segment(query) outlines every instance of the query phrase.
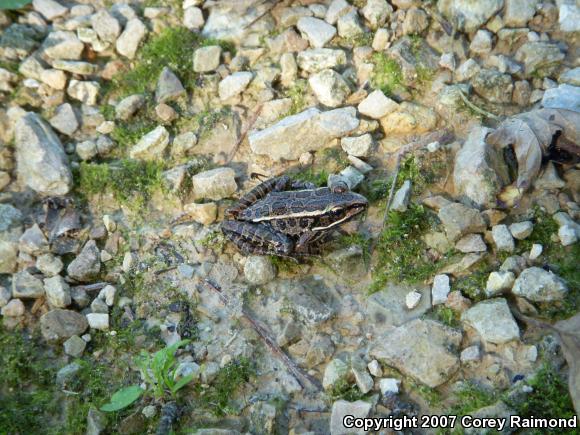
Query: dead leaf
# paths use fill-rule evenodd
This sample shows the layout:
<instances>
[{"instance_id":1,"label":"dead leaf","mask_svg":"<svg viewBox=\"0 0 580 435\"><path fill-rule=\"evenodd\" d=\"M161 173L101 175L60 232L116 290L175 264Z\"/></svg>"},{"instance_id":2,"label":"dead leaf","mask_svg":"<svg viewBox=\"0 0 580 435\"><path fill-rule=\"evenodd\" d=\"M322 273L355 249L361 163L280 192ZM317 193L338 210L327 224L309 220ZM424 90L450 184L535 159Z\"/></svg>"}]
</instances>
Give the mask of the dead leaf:
<instances>
[{"instance_id":1,"label":"dead leaf","mask_svg":"<svg viewBox=\"0 0 580 435\"><path fill-rule=\"evenodd\" d=\"M580 312L574 316L565 320L557 322L554 326L558 331L561 339L563 353L569 368L569 373L568 377L569 389L575 410L580 419Z\"/></svg>"},{"instance_id":2,"label":"dead leaf","mask_svg":"<svg viewBox=\"0 0 580 435\"><path fill-rule=\"evenodd\" d=\"M548 150L556 134L560 133L560 137L580 147L580 113L562 109L540 109L516 115L502 122L500 126L486 137L487 143L501 149L512 145L518 162L518 176L515 187L523 191L527 190L538 175L541 167L542 158L548 155Z\"/></svg>"}]
</instances>

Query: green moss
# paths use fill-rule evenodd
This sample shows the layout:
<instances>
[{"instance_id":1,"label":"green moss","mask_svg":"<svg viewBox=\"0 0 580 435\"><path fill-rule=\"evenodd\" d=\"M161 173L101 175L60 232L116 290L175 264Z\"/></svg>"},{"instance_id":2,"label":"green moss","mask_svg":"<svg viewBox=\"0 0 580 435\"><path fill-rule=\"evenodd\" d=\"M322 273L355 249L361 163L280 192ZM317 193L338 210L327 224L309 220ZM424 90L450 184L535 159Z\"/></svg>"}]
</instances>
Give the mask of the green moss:
<instances>
[{"instance_id":1,"label":"green moss","mask_svg":"<svg viewBox=\"0 0 580 435\"><path fill-rule=\"evenodd\" d=\"M373 88L382 90L385 95L392 95L397 88L403 87L403 76L401 67L396 60L389 57L384 53L376 53L373 57L374 68L371 77L371 84Z\"/></svg>"},{"instance_id":2,"label":"green moss","mask_svg":"<svg viewBox=\"0 0 580 435\"><path fill-rule=\"evenodd\" d=\"M146 115L136 117L130 121L118 121L115 126L111 134L111 138L116 142L121 152L128 149L134 145L146 134L153 130L158 126L157 122Z\"/></svg>"},{"instance_id":3,"label":"green moss","mask_svg":"<svg viewBox=\"0 0 580 435\"><path fill-rule=\"evenodd\" d=\"M466 296L476 303L486 298L485 293L486 284L490 273L498 268L494 267L482 261L480 266L469 273L468 275L460 277L453 283L453 288L462 292L462 294Z\"/></svg>"},{"instance_id":4,"label":"green moss","mask_svg":"<svg viewBox=\"0 0 580 435\"><path fill-rule=\"evenodd\" d=\"M214 46L216 45L221 47L223 52L229 52L233 58L236 54L236 45L232 42L214 38L206 38L202 40L200 46Z\"/></svg>"},{"instance_id":5,"label":"green moss","mask_svg":"<svg viewBox=\"0 0 580 435\"><path fill-rule=\"evenodd\" d=\"M204 238L199 240L199 244L203 247L208 249L212 249L220 251L226 246L227 241L223 234L219 231L213 231L208 234Z\"/></svg>"},{"instance_id":6,"label":"green moss","mask_svg":"<svg viewBox=\"0 0 580 435\"><path fill-rule=\"evenodd\" d=\"M118 202L126 205L135 210L143 208L155 190L164 188L162 173L164 166L163 162L124 159L112 164L104 163L100 164L82 162L78 174L78 184L80 193L88 196L110 191Z\"/></svg>"},{"instance_id":7,"label":"green moss","mask_svg":"<svg viewBox=\"0 0 580 435\"><path fill-rule=\"evenodd\" d=\"M193 70L193 51L202 41L199 35L183 27L167 27L160 34L152 35L142 47L133 69L129 71L122 71L113 78L112 89L119 97L140 93L150 93L157 83L160 73L165 66L169 67L180 79L186 89L194 90L196 75Z\"/></svg>"},{"instance_id":8,"label":"green moss","mask_svg":"<svg viewBox=\"0 0 580 435\"><path fill-rule=\"evenodd\" d=\"M327 185L327 181L329 175L327 171L323 169L318 171L312 167L308 167L304 169L290 174L293 179L299 181L312 183L318 187L323 187Z\"/></svg>"},{"instance_id":9,"label":"green moss","mask_svg":"<svg viewBox=\"0 0 580 435\"><path fill-rule=\"evenodd\" d=\"M304 109L306 105L305 96L307 89L308 85L306 80L302 79L299 79L294 82L294 84L285 91L285 96L292 100L292 104L290 109L287 113L282 116L282 118L299 113Z\"/></svg>"},{"instance_id":10,"label":"green moss","mask_svg":"<svg viewBox=\"0 0 580 435\"><path fill-rule=\"evenodd\" d=\"M18 74L19 63L16 61L9 60L5 59L0 59L0 68L6 69L7 70L15 74Z\"/></svg>"},{"instance_id":11,"label":"green moss","mask_svg":"<svg viewBox=\"0 0 580 435\"><path fill-rule=\"evenodd\" d=\"M509 406L516 411L516 414L524 418L533 416L536 417L547 417L570 418L575 415L573 404L569 392L567 382L554 368L550 363L544 363L534 377L526 383L533 388L532 392L525 395L526 401L512 401L506 400ZM553 429L549 433L570 433L565 430L559 430ZM531 433L542 433L540 431Z\"/></svg>"},{"instance_id":12,"label":"green moss","mask_svg":"<svg viewBox=\"0 0 580 435\"><path fill-rule=\"evenodd\" d=\"M431 406L437 406L441 403L442 399L441 394L435 389L423 384L420 384L409 378L406 382L409 388L415 392L424 400Z\"/></svg>"},{"instance_id":13,"label":"green moss","mask_svg":"<svg viewBox=\"0 0 580 435\"><path fill-rule=\"evenodd\" d=\"M381 290L388 281L396 282L415 283L423 281L432 275L435 271L441 267L442 261L435 262L425 256L427 247L421 236L432 226L432 214L421 206L412 204L406 212L391 211L388 215L384 228L379 236L375 249L377 260L373 270L373 282L369 290L373 292Z\"/></svg>"},{"instance_id":14,"label":"green moss","mask_svg":"<svg viewBox=\"0 0 580 435\"><path fill-rule=\"evenodd\" d=\"M437 305L433 310L433 317L440 322L446 325L451 327L456 328L460 326L460 313L450 308L443 305Z\"/></svg>"},{"instance_id":15,"label":"green moss","mask_svg":"<svg viewBox=\"0 0 580 435\"><path fill-rule=\"evenodd\" d=\"M455 415L463 416L484 407L491 405L496 402L497 402L498 398L494 392L484 388L472 382L464 382L462 386L454 393L454 401L455 403L451 408L450 412Z\"/></svg>"},{"instance_id":16,"label":"green moss","mask_svg":"<svg viewBox=\"0 0 580 435\"><path fill-rule=\"evenodd\" d=\"M232 362L220 369L215 379L207 390L203 390L200 395L200 399L203 405L211 411L215 416L223 416L229 414L234 414L238 411L233 408L231 402L237 391L254 376L255 371L249 359L242 358L237 361Z\"/></svg>"},{"instance_id":17,"label":"green moss","mask_svg":"<svg viewBox=\"0 0 580 435\"><path fill-rule=\"evenodd\" d=\"M343 378L338 381L330 390L328 393L328 399L332 402L339 400L345 400L351 402L363 399L366 396L360 390L356 384L352 384L347 381L347 379Z\"/></svg>"},{"instance_id":18,"label":"green moss","mask_svg":"<svg viewBox=\"0 0 580 435\"><path fill-rule=\"evenodd\" d=\"M196 132L198 139L202 139L208 136L220 121L231 115L232 112L230 107L224 107L224 108L212 110L207 109L196 114L190 117L183 117L178 120L175 125L175 129L179 134L187 131L192 131Z\"/></svg>"},{"instance_id":19,"label":"green moss","mask_svg":"<svg viewBox=\"0 0 580 435\"><path fill-rule=\"evenodd\" d=\"M300 271L300 266L297 262L292 259L283 257L273 256L269 256L272 263L280 273L291 274ZM289 302L288 306L290 307L293 305Z\"/></svg>"}]
</instances>

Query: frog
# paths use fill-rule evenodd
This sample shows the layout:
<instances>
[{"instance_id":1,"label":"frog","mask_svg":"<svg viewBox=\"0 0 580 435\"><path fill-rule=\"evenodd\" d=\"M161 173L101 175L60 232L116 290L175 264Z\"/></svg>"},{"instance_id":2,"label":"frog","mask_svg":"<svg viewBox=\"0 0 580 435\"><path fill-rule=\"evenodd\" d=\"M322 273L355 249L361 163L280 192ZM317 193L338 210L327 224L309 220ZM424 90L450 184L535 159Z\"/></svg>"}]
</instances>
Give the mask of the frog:
<instances>
[{"instance_id":1,"label":"frog","mask_svg":"<svg viewBox=\"0 0 580 435\"><path fill-rule=\"evenodd\" d=\"M365 212L368 206L368 200L362 195L351 191L343 180L328 187L318 187L311 183L293 180L286 174L263 182L241 197L237 203L225 211L225 219L221 225L222 233L245 255L269 255L292 258L320 255L323 247L330 239L335 230L340 230L340 226Z\"/></svg>"}]
</instances>

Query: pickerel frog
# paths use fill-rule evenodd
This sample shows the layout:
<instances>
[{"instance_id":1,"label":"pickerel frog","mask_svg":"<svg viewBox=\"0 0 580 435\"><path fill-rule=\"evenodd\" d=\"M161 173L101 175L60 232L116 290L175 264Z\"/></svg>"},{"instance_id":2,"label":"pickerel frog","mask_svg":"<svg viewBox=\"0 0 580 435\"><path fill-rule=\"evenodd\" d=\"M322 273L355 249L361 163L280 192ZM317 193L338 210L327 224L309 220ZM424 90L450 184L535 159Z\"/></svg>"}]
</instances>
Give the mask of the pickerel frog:
<instances>
[{"instance_id":1,"label":"pickerel frog","mask_svg":"<svg viewBox=\"0 0 580 435\"><path fill-rule=\"evenodd\" d=\"M287 257L309 256L319 254L321 245L328 240L331 233L341 225L366 210L368 203L367 199L361 195L349 191L344 182L331 187L316 188L313 184L293 181L287 175L264 181L241 198L236 206L226 210L226 220L222 224L222 231L244 254L273 255Z\"/></svg>"}]
</instances>

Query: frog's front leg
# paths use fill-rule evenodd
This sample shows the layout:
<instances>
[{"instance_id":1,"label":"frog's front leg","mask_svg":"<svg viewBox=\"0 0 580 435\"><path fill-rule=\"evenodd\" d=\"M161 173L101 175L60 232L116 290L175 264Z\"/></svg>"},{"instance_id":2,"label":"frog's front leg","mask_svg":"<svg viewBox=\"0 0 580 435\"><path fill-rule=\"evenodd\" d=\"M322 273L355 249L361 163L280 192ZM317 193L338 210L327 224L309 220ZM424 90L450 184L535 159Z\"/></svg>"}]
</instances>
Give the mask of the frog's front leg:
<instances>
[{"instance_id":1,"label":"frog's front leg","mask_svg":"<svg viewBox=\"0 0 580 435\"><path fill-rule=\"evenodd\" d=\"M235 244L243 253L251 255L274 255L286 257L291 257L294 250L294 243L291 238L284 234L276 231L266 224L232 220L227 220L222 222L221 229L225 236Z\"/></svg>"}]
</instances>

